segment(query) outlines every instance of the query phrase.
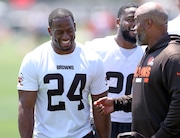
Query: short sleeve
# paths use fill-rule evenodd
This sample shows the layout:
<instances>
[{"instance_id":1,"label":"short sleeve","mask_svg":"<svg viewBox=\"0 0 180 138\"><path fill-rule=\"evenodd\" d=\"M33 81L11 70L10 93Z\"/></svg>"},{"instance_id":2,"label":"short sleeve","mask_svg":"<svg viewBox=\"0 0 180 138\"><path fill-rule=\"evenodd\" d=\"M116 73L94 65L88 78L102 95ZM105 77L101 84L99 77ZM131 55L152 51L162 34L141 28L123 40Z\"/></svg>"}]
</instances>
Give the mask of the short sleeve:
<instances>
[{"instance_id":1,"label":"short sleeve","mask_svg":"<svg viewBox=\"0 0 180 138\"><path fill-rule=\"evenodd\" d=\"M38 84L37 69L37 65L34 63L37 63L33 60L32 56L33 55L29 53L29 54L26 55L23 60L21 64L18 76L18 80L17 89L20 90L34 91L38 90Z\"/></svg>"},{"instance_id":2,"label":"short sleeve","mask_svg":"<svg viewBox=\"0 0 180 138\"><path fill-rule=\"evenodd\" d=\"M96 63L97 64L93 65L93 78L92 83L90 87L91 93L94 95L100 94L108 90L108 87L106 77L105 69L101 58L99 58Z\"/></svg>"}]
</instances>

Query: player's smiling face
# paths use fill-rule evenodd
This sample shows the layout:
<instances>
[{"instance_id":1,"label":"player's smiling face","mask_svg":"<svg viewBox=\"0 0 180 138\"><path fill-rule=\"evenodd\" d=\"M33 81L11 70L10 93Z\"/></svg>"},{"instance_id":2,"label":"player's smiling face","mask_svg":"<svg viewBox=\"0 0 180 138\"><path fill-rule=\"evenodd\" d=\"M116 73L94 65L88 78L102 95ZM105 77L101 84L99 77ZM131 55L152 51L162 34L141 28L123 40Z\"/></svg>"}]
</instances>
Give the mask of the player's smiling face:
<instances>
[{"instance_id":1,"label":"player's smiling face","mask_svg":"<svg viewBox=\"0 0 180 138\"><path fill-rule=\"evenodd\" d=\"M54 49L56 53L63 54L67 54L72 53L75 47L75 41L74 43L76 27L75 24L70 16L67 17L65 17L54 19L53 20L52 26L53 27L49 28L50 35L52 36L52 44Z\"/></svg>"}]
</instances>

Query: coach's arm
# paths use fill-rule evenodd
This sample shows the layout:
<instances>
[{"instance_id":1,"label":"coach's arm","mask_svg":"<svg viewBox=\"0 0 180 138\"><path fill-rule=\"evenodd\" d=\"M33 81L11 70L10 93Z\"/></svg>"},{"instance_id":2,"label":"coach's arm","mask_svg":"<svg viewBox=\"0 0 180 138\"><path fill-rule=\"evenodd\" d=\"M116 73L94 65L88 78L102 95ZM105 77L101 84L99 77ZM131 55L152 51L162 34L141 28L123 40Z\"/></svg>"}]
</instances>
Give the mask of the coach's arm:
<instances>
[{"instance_id":1,"label":"coach's arm","mask_svg":"<svg viewBox=\"0 0 180 138\"><path fill-rule=\"evenodd\" d=\"M94 102L94 108L103 115L106 115L111 113L115 111L118 111L123 110L125 112L131 112L132 99L132 95L126 95L124 96L119 98L115 98L105 97L101 98Z\"/></svg>"}]
</instances>

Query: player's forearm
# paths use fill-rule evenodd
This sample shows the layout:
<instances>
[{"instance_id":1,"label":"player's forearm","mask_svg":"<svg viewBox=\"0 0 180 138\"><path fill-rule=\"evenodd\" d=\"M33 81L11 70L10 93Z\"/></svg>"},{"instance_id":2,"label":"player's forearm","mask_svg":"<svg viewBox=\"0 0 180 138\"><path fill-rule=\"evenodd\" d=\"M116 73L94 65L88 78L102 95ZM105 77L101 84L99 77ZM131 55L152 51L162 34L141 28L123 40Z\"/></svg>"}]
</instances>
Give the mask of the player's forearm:
<instances>
[{"instance_id":1,"label":"player's forearm","mask_svg":"<svg viewBox=\"0 0 180 138\"><path fill-rule=\"evenodd\" d=\"M94 116L94 121L96 128L99 138L110 138L111 130L111 129L110 114L106 115L103 115L105 116L98 114L100 113L95 113Z\"/></svg>"},{"instance_id":2,"label":"player's forearm","mask_svg":"<svg viewBox=\"0 0 180 138\"><path fill-rule=\"evenodd\" d=\"M96 130L98 134L99 138L110 138L111 130L110 114L105 115L101 115L99 111L93 106L92 108L93 108L93 112L94 122L96 129ZM92 106L93 104L93 102L98 100L99 98L106 97L107 95L107 91L103 93L102 94L97 96L93 95L92 98Z\"/></svg>"},{"instance_id":3,"label":"player's forearm","mask_svg":"<svg viewBox=\"0 0 180 138\"><path fill-rule=\"evenodd\" d=\"M19 109L18 123L19 131L21 138L32 138L33 134L34 122L33 112L32 111L24 110Z\"/></svg>"}]
</instances>

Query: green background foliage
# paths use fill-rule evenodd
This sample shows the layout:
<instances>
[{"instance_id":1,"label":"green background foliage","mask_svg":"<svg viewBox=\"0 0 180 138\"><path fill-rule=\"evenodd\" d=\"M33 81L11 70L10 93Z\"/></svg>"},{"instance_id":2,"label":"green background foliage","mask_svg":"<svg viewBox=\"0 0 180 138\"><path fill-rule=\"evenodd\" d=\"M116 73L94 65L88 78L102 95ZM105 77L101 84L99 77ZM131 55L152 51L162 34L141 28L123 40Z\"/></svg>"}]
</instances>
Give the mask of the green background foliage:
<instances>
[{"instance_id":1,"label":"green background foliage","mask_svg":"<svg viewBox=\"0 0 180 138\"><path fill-rule=\"evenodd\" d=\"M21 59L21 57L20 55L16 53L16 49L15 48L11 42L1 44L0 49L0 74L1 79L0 80L0 137L5 138L17 138L19 137L18 133L17 120L17 107L18 103L17 96L17 92L16 88L17 82L17 74L19 67Z\"/></svg>"},{"instance_id":2,"label":"green background foliage","mask_svg":"<svg viewBox=\"0 0 180 138\"><path fill-rule=\"evenodd\" d=\"M1 76L0 83L0 138L20 138L18 130L18 93L16 88L17 82L17 78L20 65L23 58L25 54L31 50L40 43L45 40L43 38L42 40L37 42L34 38L33 38L29 36L24 37L26 38L14 36L10 38L4 38L0 40L0 78Z\"/></svg>"}]
</instances>

